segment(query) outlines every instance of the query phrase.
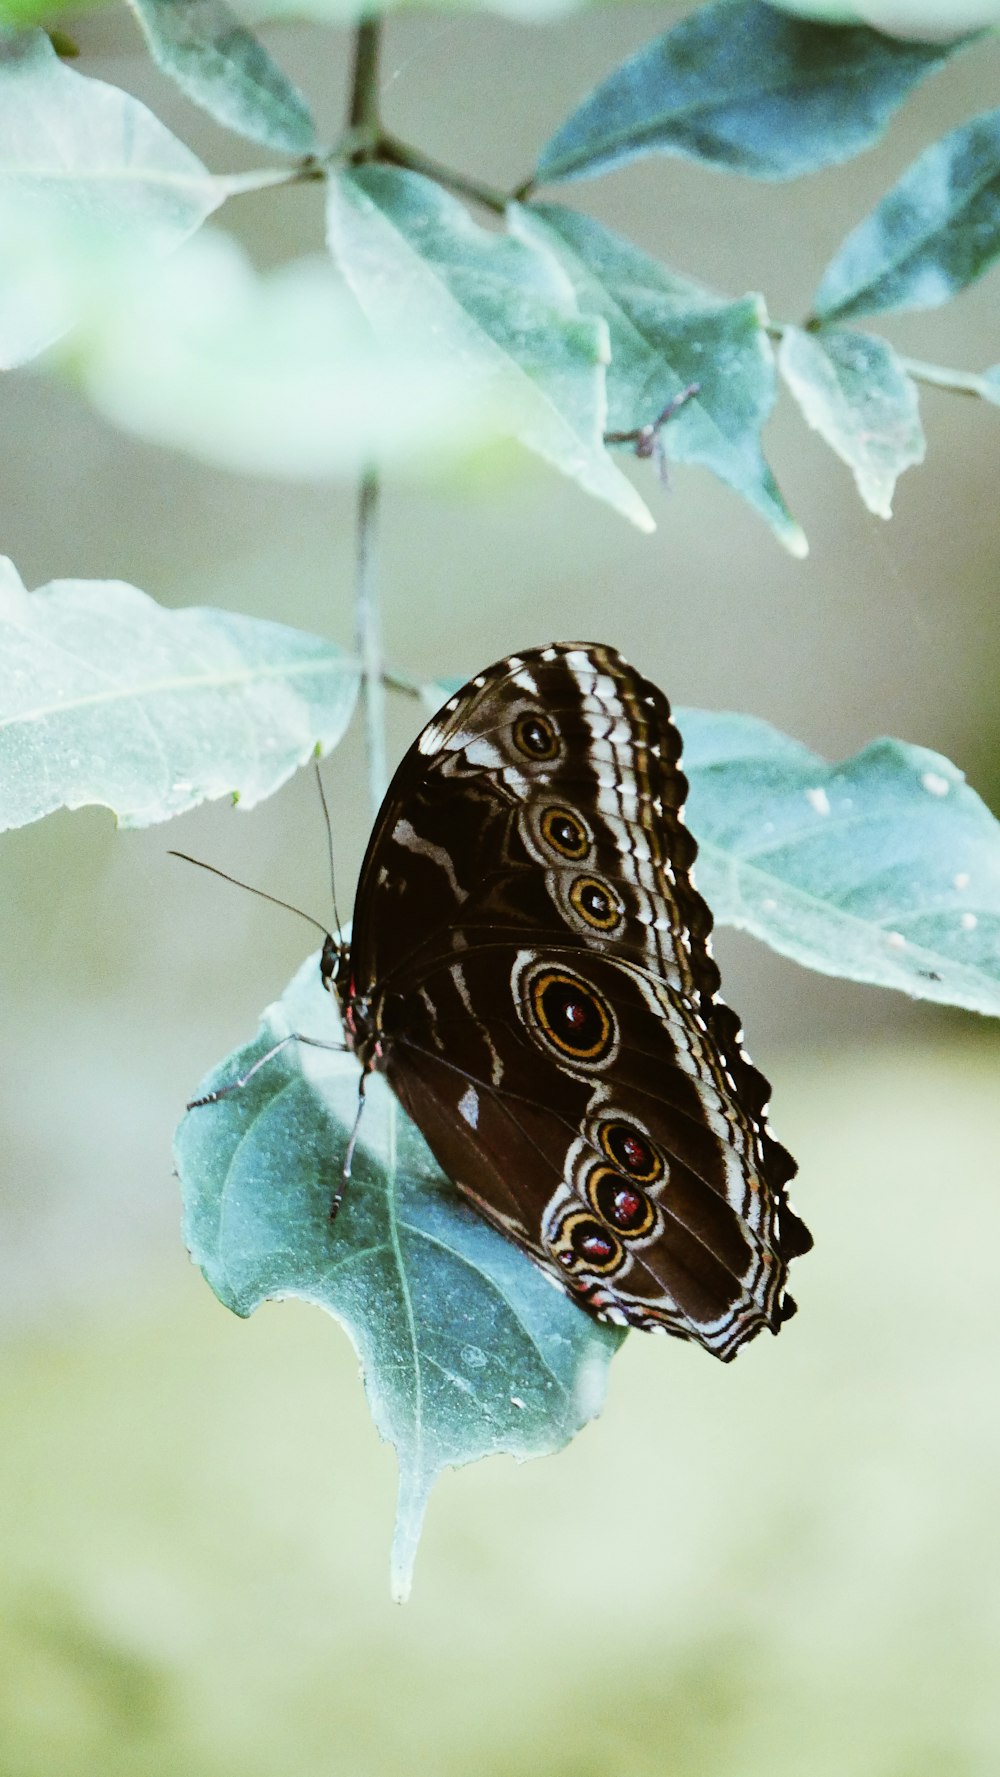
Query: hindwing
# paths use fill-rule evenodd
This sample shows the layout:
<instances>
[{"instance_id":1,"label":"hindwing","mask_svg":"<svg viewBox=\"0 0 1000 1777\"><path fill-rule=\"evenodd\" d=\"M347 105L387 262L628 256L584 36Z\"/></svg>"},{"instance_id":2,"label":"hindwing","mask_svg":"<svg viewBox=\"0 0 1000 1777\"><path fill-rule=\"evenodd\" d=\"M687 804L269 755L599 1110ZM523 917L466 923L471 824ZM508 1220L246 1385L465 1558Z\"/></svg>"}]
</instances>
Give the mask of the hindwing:
<instances>
[{"instance_id":1,"label":"hindwing","mask_svg":"<svg viewBox=\"0 0 1000 1777\"><path fill-rule=\"evenodd\" d=\"M447 1174L483 1213L601 1318L696 1340L724 1359L764 1325L775 1331L794 1307L783 1294L788 1261L812 1243L785 1195L796 1165L765 1124L769 1087L744 1053L738 1019L718 997L719 973L708 948L712 917L690 879L697 848L681 817L687 785L679 766L681 745L665 696L606 646L559 643L501 661L454 695L405 755L383 805L361 870L352 946L336 982L350 1036L365 1066L381 1068Z\"/></svg>"}]
</instances>

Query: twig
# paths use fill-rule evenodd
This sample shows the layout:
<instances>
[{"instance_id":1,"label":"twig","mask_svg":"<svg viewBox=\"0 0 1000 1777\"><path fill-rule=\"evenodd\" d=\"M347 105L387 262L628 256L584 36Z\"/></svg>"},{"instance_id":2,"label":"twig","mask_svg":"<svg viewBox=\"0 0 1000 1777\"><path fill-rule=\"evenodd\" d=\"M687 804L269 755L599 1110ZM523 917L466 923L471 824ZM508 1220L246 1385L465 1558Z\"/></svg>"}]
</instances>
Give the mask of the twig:
<instances>
[{"instance_id":1,"label":"twig","mask_svg":"<svg viewBox=\"0 0 1000 1777\"><path fill-rule=\"evenodd\" d=\"M378 812L388 784L385 726L385 691L380 612L377 593L375 552L379 490L378 476L374 470L367 470L362 478L358 498L355 608L356 646L362 669L362 691L369 784L373 815Z\"/></svg>"}]
</instances>

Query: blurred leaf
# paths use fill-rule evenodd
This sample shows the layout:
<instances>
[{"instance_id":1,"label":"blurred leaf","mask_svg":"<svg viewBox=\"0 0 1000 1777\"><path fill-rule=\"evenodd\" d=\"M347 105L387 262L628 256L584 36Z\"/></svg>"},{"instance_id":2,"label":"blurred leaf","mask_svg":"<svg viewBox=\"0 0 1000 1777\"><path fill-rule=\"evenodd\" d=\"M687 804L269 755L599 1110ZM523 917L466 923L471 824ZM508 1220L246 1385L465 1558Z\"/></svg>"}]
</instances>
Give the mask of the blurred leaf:
<instances>
[{"instance_id":1,"label":"blurred leaf","mask_svg":"<svg viewBox=\"0 0 1000 1777\"><path fill-rule=\"evenodd\" d=\"M984 398L996 404L1000 404L1000 364L990 368L983 373L981 380L983 385L981 393Z\"/></svg>"},{"instance_id":2,"label":"blurred leaf","mask_svg":"<svg viewBox=\"0 0 1000 1777\"><path fill-rule=\"evenodd\" d=\"M230 794L248 808L272 793L319 749L327 752L339 742L350 719L359 680L356 666L331 644L283 625L211 609L164 610L138 589L121 582L58 581L29 595L9 560L0 557L0 829L21 826L59 807L109 806L123 826L141 827L176 815L204 801Z\"/></svg>"},{"instance_id":3,"label":"blurred leaf","mask_svg":"<svg viewBox=\"0 0 1000 1777\"><path fill-rule=\"evenodd\" d=\"M606 410L605 369L608 359L607 329L602 320L579 314L570 282L551 259L519 241L478 227L461 204L424 176L384 166L363 166L331 180L328 215L330 250L378 336L395 341L440 374L461 369L470 407L505 414L507 433L646 531L655 526L634 488L612 463L603 446Z\"/></svg>"},{"instance_id":4,"label":"blurred leaf","mask_svg":"<svg viewBox=\"0 0 1000 1777\"><path fill-rule=\"evenodd\" d=\"M26 211L37 230L64 228L81 235L91 230L138 251L164 255L192 233L228 194L225 181L213 178L193 154L129 93L65 67L42 31L12 33L0 30L0 276L6 280L18 218ZM48 345L74 318L54 290L39 304L11 301L0 281L0 368L24 362Z\"/></svg>"},{"instance_id":5,"label":"blurred leaf","mask_svg":"<svg viewBox=\"0 0 1000 1777\"><path fill-rule=\"evenodd\" d=\"M927 749L888 739L877 740L851 758L833 766L760 720L740 715L684 709L675 712L685 741L683 765L691 786L686 816L699 845L697 882L719 922L749 931L779 952L819 972L898 989L920 998L1000 1016L1000 825L952 763Z\"/></svg>"},{"instance_id":6,"label":"blurred leaf","mask_svg":"<svg viewBox=\"0 0 1000 1777\"><path fill-rule=\"evenodd\" d=\"M926 150L846 240L824 273L814 303L815 316L824 321L889 310L938 306L981 276L1000 254L1000 114L1000 109L974 118Z\"/></svg>"},{"instance_id":7,"label":"blurred leaf","mask_svg":"<svg viewBox=\"0 0 1000 1777\"><path fill-rule=\"evenodd\" d=\"M55 5L49 0L0 0L0 29L24 30L35 26L45 26L51 38L56 42L62 33L52 27L52 18L85 13L113 4L113 0L61 0Z\"/></svg>"},{"instance_id":8,"label":"blurred leaf","mask_svg":"<svg viewBox=\"0 0 1000 1777\"><path fill-rule=\"evenodd\" d=\"M538 183L593 175L644 154L665 152L768 180L788 179L847 159L877 141L888 120L916 84L943 62L956 46L895 42L865 27L836 28L786 16L761 0L714 0L636 53L584 100L543 149L535 176Z\"/></svg>"},{"instance_id":9,"label":"blurred leaf","mask_svg":"<svg viewBox=\"0 0 1000 1777\"><path fill-rule=\"evenodd\" d=\"M700 386L671 419L664 439L669 460L704 464L739 493L765 518L787 549L798 557L808 552L804 534L789 513L761 450L760 431L773 406L775 386L773 353L765 331L762 299L752 296L730 303L684 280L588 216L560 206L531 205L516 213L516 231L554 252L573 285L581 311L605 318L611 341L611 361L607 375L609 431L630 431L655 421L671 399L694 382Z\"/></svg>"},{"instance_id":10,"label":"blurred leaf","mask_svg":"<svg viewBox=\"0 0 1000 1777\"><path fill-rule=\"evenodd\" d=\"M75 273L72 301L84 320L51 362L80 383L96 406L117 425L231 471L312 482L353 475L372 461L424 480L465 457L502 430L502 416L471 392L461 366L427 361L403 340L376 341L326 256L287 264L262 276L230 237L206 230L163 266L144 259L77 264L63 252L58 265Z\"/></svg>"},{"instance_id":11,"label":"blurred leaf","mask_svg":"<svg viewBox=\"0 0 1000 1777\"><path fill-rule=\"evenodd\" d=\"M329 1211L358 1100L359 1069L353 1057L291 1042L230 1097L188 1113L177 1133L175 1155L185 1200L185 1240L219 1300L244 1317L269 1297L294 1295L317 1304L341 1321L359 1355L372 1417L381 1436L395 1446L401 1470L391 1581L397 1600L407 1597L427 1497L440 1470L504 1451L521 1459L557 1450L601 1409L609 1362L624 1334L596 1322L549 1282L530 1259L473 1211L441 1174L421 1137L378 1074L369 1077L351 1179L336 1224ZM341 1027L314 955L299 970L280 1001L265 1012L257 1038L230 1057L198 1089L199 1096L240 1075L291 1031L336 1044L342 1042Z\"/></svg>"},{"instance_id":12,"label":"blurred leaf","mask_svg":"<svg viewBox=\"0 0 1000 1777\"><path fill-rule=\"evenodd\" d=\"M848 329L824 329L814 334L786 326L779 350L779 366L807 421L852 470L861 497L870 511L888 520L896 480L906 467L924 461L926 444L919 416L917 390L889 343L877 337Z\"/></svg>"},{"instance_id":13,"label":"blurred leaf","mask_svg":"<svg viewBox=\"0 0 1000 1777\"><path fill-rule=\"evenodd\" d=\"M263 43L248 30L224 0L129 0L146 38L153 60L191 99L225 127L264 145L298 156L306 156L316 148L315 126L303 95L270 56Z\"/></svg>"},{"instance_id":14,"label":"blurred leaf","mask_svg":"<svg viewBox=\"0 0 1000 1777\"><path fill-rule=\"evenodd\" d=\"M370 0L241 0L241 11L258 19L278 20L282 18L307 19L329 24L349 23L371 14ZM437 10L454 14L485 13L524 22L547 21L606 4L608 0L441 0ZM427 12L426 0L387 0L386 6L378 9L389 13L418 11ZM668 10L678 11L686 0L668 0ZM658 11L662 6L662 0L658 0ZM622 0L612 0L613 6Z\"/></svg>"}]
</instances>

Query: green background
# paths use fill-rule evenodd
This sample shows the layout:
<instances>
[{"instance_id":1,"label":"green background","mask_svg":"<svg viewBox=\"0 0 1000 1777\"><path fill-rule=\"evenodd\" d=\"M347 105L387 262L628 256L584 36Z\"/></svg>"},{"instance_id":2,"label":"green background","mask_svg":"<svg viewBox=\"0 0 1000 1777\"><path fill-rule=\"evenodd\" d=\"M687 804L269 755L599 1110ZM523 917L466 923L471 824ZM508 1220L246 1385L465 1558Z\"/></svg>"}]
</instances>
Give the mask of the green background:
<instances>
[{"instance_id":1,"label":"green background","mask_svg":"<svg viewBox=\"0 0 1000 1777\"><path fill-rule=\"evenodd\" d=\"M804 973L725 933L718 944L727 990L774 1085L774 1123L801 1163L797 1200L818 1238L793 1280L800 1318L726 1369L688 1347L634 1336L614 1364L607 1412L564 1456L522 1468L501 1460L446 1478L432 1502L411 1605L392 1607L386 1581L394 1464L368 1425L350 1347L318 1312L283 1303L241 1324L215 1303L179 1248L169 1138L186 1096L211 1062L244 1039L312 943L296 921L167 859L174 843L327 917L326 836L306 777L248 819L219 805L152 833L118 835L100 812L58 817L4 840L0 913L5 938L0 1398L0 1768L6 1777L137 1772L188 1777L526 1771L592 1777L993 1777L1000 1759L998 1555L996 1033L979 1021ZM661 529L647 541L543 470L475 491L388 492L380 561L392 659L417 676L471 671L515 647L573 634L616 643L678 702L749 710L834 757L885 731L948 753L998 807L996 410L926 391L929 462L902 479L890 528L863 512L846 472L785 405L766 435L778 478L814 549L805 565L788 560L753 514L703 473L676 469L664 500L644 473ZM351 493L236 480L117 435L61 387L25 373L4 385L2 544L31 585L61 575L127 577L168 604L218 603L351 639ZM762 288L776 317L796 320L841 237L928 141L992 100L1000 49L952 63L910 102L877 152L789 187L763 187L657 159L572 190L571 197L684 273L734 292ZM513 184L582 92L677 13L642 7L593 12L540 31L479 18L404 17L389 26L384 110L393 129L491 182ZM133 22L115 11L74 22L84 69L135 90L217 170L254 165L263 157L216 131L147 67ZM911 354L978 369L998 359L995 278L938 313L892 319L885 331ZM244 199L230 217L262 264L321 244L321 193L306 187ZM287 25L267 38L332 132L343 108L345 38ZM360 752L351 740L329 769L339 879L346 898L369 824ZM392 714L395 752L416 732L417 712L402 699Z\"/></svg>"}]
</instances>

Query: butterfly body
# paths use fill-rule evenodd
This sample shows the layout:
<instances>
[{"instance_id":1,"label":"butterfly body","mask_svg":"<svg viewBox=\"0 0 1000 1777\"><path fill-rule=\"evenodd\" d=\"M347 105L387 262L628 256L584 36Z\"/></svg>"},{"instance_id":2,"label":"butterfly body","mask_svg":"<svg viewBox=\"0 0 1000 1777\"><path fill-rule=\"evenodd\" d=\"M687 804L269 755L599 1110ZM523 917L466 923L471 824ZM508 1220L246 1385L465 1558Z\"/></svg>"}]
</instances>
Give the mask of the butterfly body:
<instances>
[{"instance_id":1,"label":"butterfly body","mask_svg":"<svg viewBox=\"0 0 1000 1777\"><path fill-rule=\"evenodd\" d=\"M665 696L606 646L555 643L499 662L453 696L405 755L384 801L362 866L351 946L325 948L322 975L339 1000L349 1041L365 1071L381 1069L448 1176L482 1213L598 1317L695 1340L724 1359L764 1326L776 1331L793 1306L783 1295L788 1261L812 1243L784 1194L795 1164L765 1125L768 1084L744 1054L737 1018L718 997L719 974L708 947L712 916L690 881L697 846L681 820L687 784L679 768L680 742Z\"/></svg>"}]
</instances>

